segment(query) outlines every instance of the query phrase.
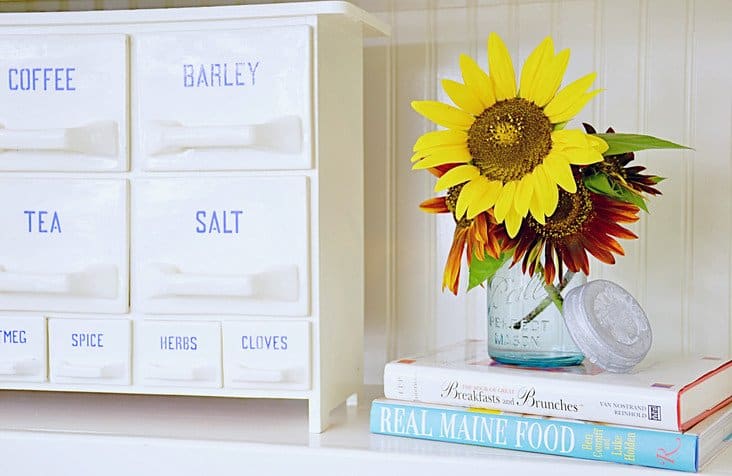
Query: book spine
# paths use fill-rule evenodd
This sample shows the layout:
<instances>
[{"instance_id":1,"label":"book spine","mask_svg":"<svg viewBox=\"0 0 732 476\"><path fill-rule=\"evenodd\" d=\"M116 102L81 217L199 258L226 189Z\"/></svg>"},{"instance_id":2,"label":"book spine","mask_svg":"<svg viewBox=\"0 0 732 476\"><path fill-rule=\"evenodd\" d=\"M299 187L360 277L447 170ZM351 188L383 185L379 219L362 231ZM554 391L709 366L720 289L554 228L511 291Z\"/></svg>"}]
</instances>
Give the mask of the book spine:
<instances>
[{"instance_id":1,"label":"book spine","mask_svg":"<svg viewBox=\"0 0 732 476\"><path fill-rule=\"evenodd\" d=\"M384 378L384 394L387 399L391 399L469 407L480 407L510 412L599 422L672 431L680 431L677 417L678 403L675 391L642 391L600 382L588 383L539 378L520 372L507 373L474 371L444 367L431 367L393 362L385 365Z\"/></svg>"},{"instance_id":2,"label":"book spine","mask_svg":"<svg viewBox=\"0 0 732 476\"><path fill-rule=\"evenodd\" d=\"M576 421L561 420L467 409L408 404L377 400L372 403L370 418L370 429L371 433L507 449L564 456L575 458L613 462L691 472L698 471L697 449L698 438L694 435L629 427L620 427Z\"/></svg>"}]
</instances>

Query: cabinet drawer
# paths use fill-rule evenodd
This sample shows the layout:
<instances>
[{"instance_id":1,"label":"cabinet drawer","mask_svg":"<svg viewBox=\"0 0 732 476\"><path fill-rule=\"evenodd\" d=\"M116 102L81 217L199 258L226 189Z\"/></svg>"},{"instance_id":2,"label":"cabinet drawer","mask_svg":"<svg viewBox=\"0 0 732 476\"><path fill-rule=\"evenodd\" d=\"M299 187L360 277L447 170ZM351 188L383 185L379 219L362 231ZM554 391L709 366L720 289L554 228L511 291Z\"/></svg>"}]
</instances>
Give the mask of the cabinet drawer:
<instances>
[{"instance_id":1,"label":"cabinet drawer","mask_svg":"<svg viewBox=\"0 0 732 476\"><path fill-rule=\"evenodd\" d=\"M1 179L0 184L0 221L3 225L3 231L0 235L0 308L10 310L41 310L45 311L123 313L128 309L128 241L127 181L122 180Z\"/></svg>"},{"instance_id":2,"label":"cabinet drawer","mask_svg":"<svg viewBox=\"0 0 732 476\"><path fill-rule=\"evenodd\" d=\"M0 316L0 381L13 381L42 382L46 381L47 369L46 322L43 317L14 317Z\"/></svg>"},{"instance_id":3,"label":"cabinet drawer","mask_svg":"<svg viewBox=\"0 0 732 476\"><path fill-rule=\"evenodd\" d=\"M303 169L311 167L311 32L307 25L262 29L170 32L143 34L136 37L132 66L133 92L137 100L133 106L135 136L141 138L134 151L135 161L141 160L144 170L236 170L259 169Z\"/></svg>"},{"instance_id":4,"label":"cabinet drawer","mask_svg":"<svg viewBox=\"0 0 732 476\"><path fill-rule=\"evenodd\" d=\"M37 171L122 171L128 168L127 137L128 122L127 117L127 37L120 34L104 35L0 35L0 74L3 79L0 88L0 171L30 170Z\"/></svg>"},{"instance_id":5,"label":"cabinet drawer","mask_svg":"<svg viewBox=\"0 0 732 476\"><path fill-rule=\"evenodd\" d=\"M220 322L157 321L150 320L141 322L137 325L135 357L136 363L136 377L143 385L219 388L221 384L222 369L221 364L221 339Z\"/></svg>"},{"instance_id":6,"label":"cabinet drawer","mask_svg":"<svg viewBox=\"0 0 732 476\"><path fill-rule=\"evenodd\" d=\"M131 326L129 320L109 319L67 319L55 318L49 320L49 343L50 381L57 383L84 383L122 385L130 385L131 337Z\"/></svg>"},{"instance_id":7,"label":"cabinet drawer","mask_svg":"<svg viewBox=\"0 0 732 476\"><path fill-rule=\"evenodd\" d=\"M224 375L224 386L232 388L293 389L307 389L310 385L310 335L308 322L258 321L228 321L223 323Z\"/></svg>"},{"instance_id":8,"label":"cabinet drawer","mask_svg":"<svg viewBox=\"0 0 732 476\"><path fill-rule=\"evenodd\" d=\"M309 287L308 190L306 177L261 177L229 179L162 179L140 180L133 187L133 304L146 313L185 314L306 315L309 310Z\"/></svg>"}]
</instances>

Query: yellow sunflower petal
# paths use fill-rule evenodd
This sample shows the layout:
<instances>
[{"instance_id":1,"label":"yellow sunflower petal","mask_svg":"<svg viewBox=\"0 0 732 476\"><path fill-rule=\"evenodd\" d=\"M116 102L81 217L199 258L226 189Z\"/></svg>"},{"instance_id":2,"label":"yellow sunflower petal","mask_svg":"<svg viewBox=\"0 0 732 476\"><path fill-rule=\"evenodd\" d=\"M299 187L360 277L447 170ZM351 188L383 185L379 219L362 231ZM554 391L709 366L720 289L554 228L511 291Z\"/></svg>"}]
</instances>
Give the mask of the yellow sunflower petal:
<instances>
[{"instance_id":1,"label":"yellow sunflower petal","mask_svg":"<svg viewBox=\"0 0 732 476\"><path fill-rule=\"evenodd\" d=\"M469 87L463 84L450 80L445 79L442 82L443 89L450 98L459 108L476 116L482 113L485 109L481 101L473 90Z\"/></svg>"},{"instance_id":2,"label":"yellow sunflower petal","mask_svg":"<svg viewBox=\"0 0 732 476\"><path fill-rule=\"evenodd\" d=\"M427 132L418 138L413 147L413 151L417 151L432 148L432 147L458 145L462 144L467 145L467 134L465 131L448 129L446 130L439 130Z\"/></svg>"},{"instance_id":3,"label":"yellow sunflower petal","mask_svg":"<svg viewBox=\"0 0 732 476\"><path fill-rule=\"evenodd\" d=\"M474 117L463 111L454 107L435 101L413 101L411 104L414 110L436 124L451 129L468 130L474 121Z\"/></svg>"},{"instance_id":4,"label":"yellow sunflower petal","mask_svg":"<svg viewBox=\"0 0 732 476\"><path fill-rule=\"evenodd\" d=\"M520 97L533 101L533 92L536 88L537 82L539 77L539 73L554 56L554 48L552 38L547 36L534 50L529 56L525 62L521 71L519 93Z\"/></svg>"},{"instance_id":5,"label":"yellow sunflower petal","mask_svg":"<svg viewBox=\"0 0 732 476\"><path fill-rule=\"evenodd\" d=\"M547 67L539 73L540 78L537 82L536 87L533 93L534 101L538 106L542 107L549 103L557 92L560 86L568 64L570 53L566 48L553 58Z\"/></svg>"},{"instance_id":6,"label":"yellow sunflower petal","mask_svg":"<svg viewBox=\"0 0 732 476\"><path fill-rule=\"evenodd\" d=\"M460 220L465 214L468 209L469 204L482 195L487 190L488 180L484 177L478 176L463 186L458 197L455 210L455 217Z\"/></svg>"},{"instance_id":7,"label":"yellow sunflower petal","mask_svg":"<svg viewBox=\"0 0 732 476\"><path fill-rule=\"evenodd\" d=\"M550 153L544 160L543 164L551 179L569 193L576 193L576 183L572 174L571 168L569 164L561 155L554 153Z\"/></svg>"},{"instance_id":8,"label":"yellow sunflower petal","mask_svg":"<svg viewBox=\"0 0 732 476\"><path fill-rule=\"evenodd\" d=\"M531 199L529 209L531 214L536 221L542 225L545 225L545 221L544 208L538 193L534 192Z\"/></svg>"},{"instance_id":9,"label":"yellow sunflower petal","mask_svg":"<svg viewBox=\"0 0 732 476\"><path fill-rule=\"evenodd\" d=\"M490 208L494 206L503 188L503 184L499 181L488 181L485 192L478 198L469 204L467 218L472 219Z\"/></svg>"},{"instance_id":10,"label":"yellow sunflower petal","mask_svg":"<svg viewBox=\"0 0 732 476\"><path fill-rule=\"evenodd\" d=\"M598 89L585 94L567 110L563 113L560 113L550 117L550 120L553 124L565 122L570 120L580 112L588 102L592 99L598 94L604 90Z\"/></svg>"},{"instance_id":11,"label":"yellow sunflower petal","mask_svg":"<svg viewBox=\"0 0 732 476\"><path fill-rule=\"evenodd\" d=\"M602 154L591 148L567 148L560 152L552 152L552 154L556 154L560 156L569 163L575 165L588 165L600 162L603 160Z\"/></svg>"},{"instance_id":12,"label":"yellow sunflower petal","mask_svg":"<svg viewBox=\"0 0 732 476\"><path fill-rule=\"evenodd\" d=\"M569 84L559 91L547 105L544 111L547 116L551 118L556 115L564 113L571 108L573 104L577 102L586 92L592 85L598 74L593 72L578 79Z\"/></svg>"},{"instance_id":13,"label":"yellow sunflower petal","mask_svg":"<svg viewBox=\"0 0 732 476\"><path fill-rule=\"evenodd\" d=\"M471 57L463 54L459 58L460 67L464 83L475 92L485 108L492 106L496 102L493 84L488 76Z\"/></svg>"},{"instance_id":14,"label":"yellow sunflower petal","mask_svg":"<svg viewBox=\"0 0 732 476\"><path fill-rule=\"evenodd\" d=\"M525 217L528 212L532 196L534 192L535 185L534 176L530 173L525 175L518 183L514 200L514 209L521 217Z\"/></svg>"},{"instance_id":15,"label":"yellow sunflower petal","mask_svg":"<svg viewBox=\"0 0 732 476\"><path fill-rule=\"evenodd\" d=\"M446 172L443 176L438 179L434 189L437 192L468 181L480 175L480 172L478 168L471 165L462 165L453 168Z\"/></svg>"},{"instance_id":16,"label":"yellow sunflower petal","mask_svg":"<svg viewBox=\"0 0 732 476\"><path fill-rule=\"evenodd\" d=\"M490 33L488 40L488 54L489 74L492 80L497 101L516 97L516 83L514 70L509 52L501 38L495 33Z\"/></svg>"},{"instance_id":17,"label":"yellow sunflower petal","mask_svg":"<svg viewBox=\"0 0 732 476\"><path fill-rule=\"evenodd\" d=\"M468 150L462 146L457 148L440 148L431 153L426 157L421 159L412 166L412 170L419 170L431 168L441 165L447 164L468 163L472 158Z\"/></svg>"},{"instance_id":18,"label":"yellow sunflower petal","mask_svg":"<svg viewBox=\"0 0 732 476\"><path fill-rule=\"evenodd\" d=\"M590 144L592 148L601 154L608 150L609 146L603 139L592 134L587 135L587 139Z\"/></svg>"},{"instance_id":19,"label":"yellow sunflower petal","mask_svg":"<svg viewBox=\"0 0 732 476\"><path fill-rule=\"evenodd\" d=\"M499 223L504 221L507 214L512 208L517 182L518 181L512 181L503 185L503 187L496 201L494 209L494 216Z\"/></svg>"},{"instance_id":20,"label":"yellow sunflower petal","mask_svg":"<svg viewBox=\"0 0 732 476\"><path fill-rule=\"evenodd\" d=\"M556 183L550 178L544 164L539 164L534 171L538 191L539 189L542 198L542 202L544 206L544 212L546 216L551 216L555 211L558 204L558 191Z\"/></svg>"},{"instance_id":21,"label":"yellow sunflower petal","mask_svg":"<svg viewBox=\"0 0 732 476\"><path fill-rule=\"evenodd\" d=\"M518 233L521 227L522 221L522 217L514 210L509 210L509 211L505 218L506 231L508 232L509 237L514 238Z\"/></svg>"},{"instance_id":22,"label":"yellow sunflower petal","mask_svg":"<svg viewBox=\"0 0 732 476\"><path fill-rule=\"evenodd\" d=\"M583 131L575 129L565 129L551 132L552 146L552 150L562 150L569 147L586 148L590 146L587 139L588 135Z\"/></svg>"}]
</instances>

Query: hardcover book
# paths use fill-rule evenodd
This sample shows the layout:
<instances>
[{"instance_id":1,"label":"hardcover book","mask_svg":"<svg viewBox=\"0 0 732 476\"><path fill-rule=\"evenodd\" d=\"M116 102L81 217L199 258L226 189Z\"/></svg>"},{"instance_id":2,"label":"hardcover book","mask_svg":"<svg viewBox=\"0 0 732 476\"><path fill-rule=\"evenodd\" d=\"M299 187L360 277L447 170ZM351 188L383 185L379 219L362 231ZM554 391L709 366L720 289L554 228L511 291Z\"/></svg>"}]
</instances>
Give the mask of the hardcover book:
<instances>
[{"instance_id":1,"label":"hardcover book","mask_svg":"<svg viewBox=\"0 0 732 476\"><path fill-rule=\"evenodd\" d=\"M608 425L598 423L516 414L492 410L377 399L372 404L370 416L370 429L372 433L508 449L677 470L691 472L696 472L717 454L732 444L732 404L727 405L685 432L675 432Z\"/></svg>"},{"instance_id":2,"label":"hardcover book","mask_svg":"<svg viewBox=\"0 0 732 476\"><path fill-rule=\"evenodd\" d=\"M604 371L586 361L578 366L542 369L516 367L496 363L486 354L484 341L469 340L420 357L400 359L386 364L384 374L384 391L386 398L469 407L478 407L505 411L675 431L688 429L719 408L732 401L732 361L710 357L681 357L671 360L642 363L627 374L617 374Z\"/></svg>"}]
</instances>

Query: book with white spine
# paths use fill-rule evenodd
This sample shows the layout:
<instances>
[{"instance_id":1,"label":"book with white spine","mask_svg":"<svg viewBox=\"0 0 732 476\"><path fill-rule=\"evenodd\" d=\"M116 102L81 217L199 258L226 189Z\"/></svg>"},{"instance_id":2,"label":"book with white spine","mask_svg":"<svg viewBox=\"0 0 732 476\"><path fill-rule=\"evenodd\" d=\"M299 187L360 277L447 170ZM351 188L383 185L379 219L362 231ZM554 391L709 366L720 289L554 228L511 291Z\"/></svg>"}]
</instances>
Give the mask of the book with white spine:
<instances>
[{"instance_id":1,"label":"book with white spine","mask_svg":"<svg viewBox=\"0 0 732 476\"><path fill-rule=\"evenodd\" d=\"M489 358L484 341L468 340L422 356L404 358L387 363L384 372L384 392L387 399L483 408L505 411L675 431L686 430L732 400L732 360L706 356L685 356L663 361L646 360L626 374L606 372L586 361L580 366L541 369L502 365Z\"/></svg>"}]
</instances>

